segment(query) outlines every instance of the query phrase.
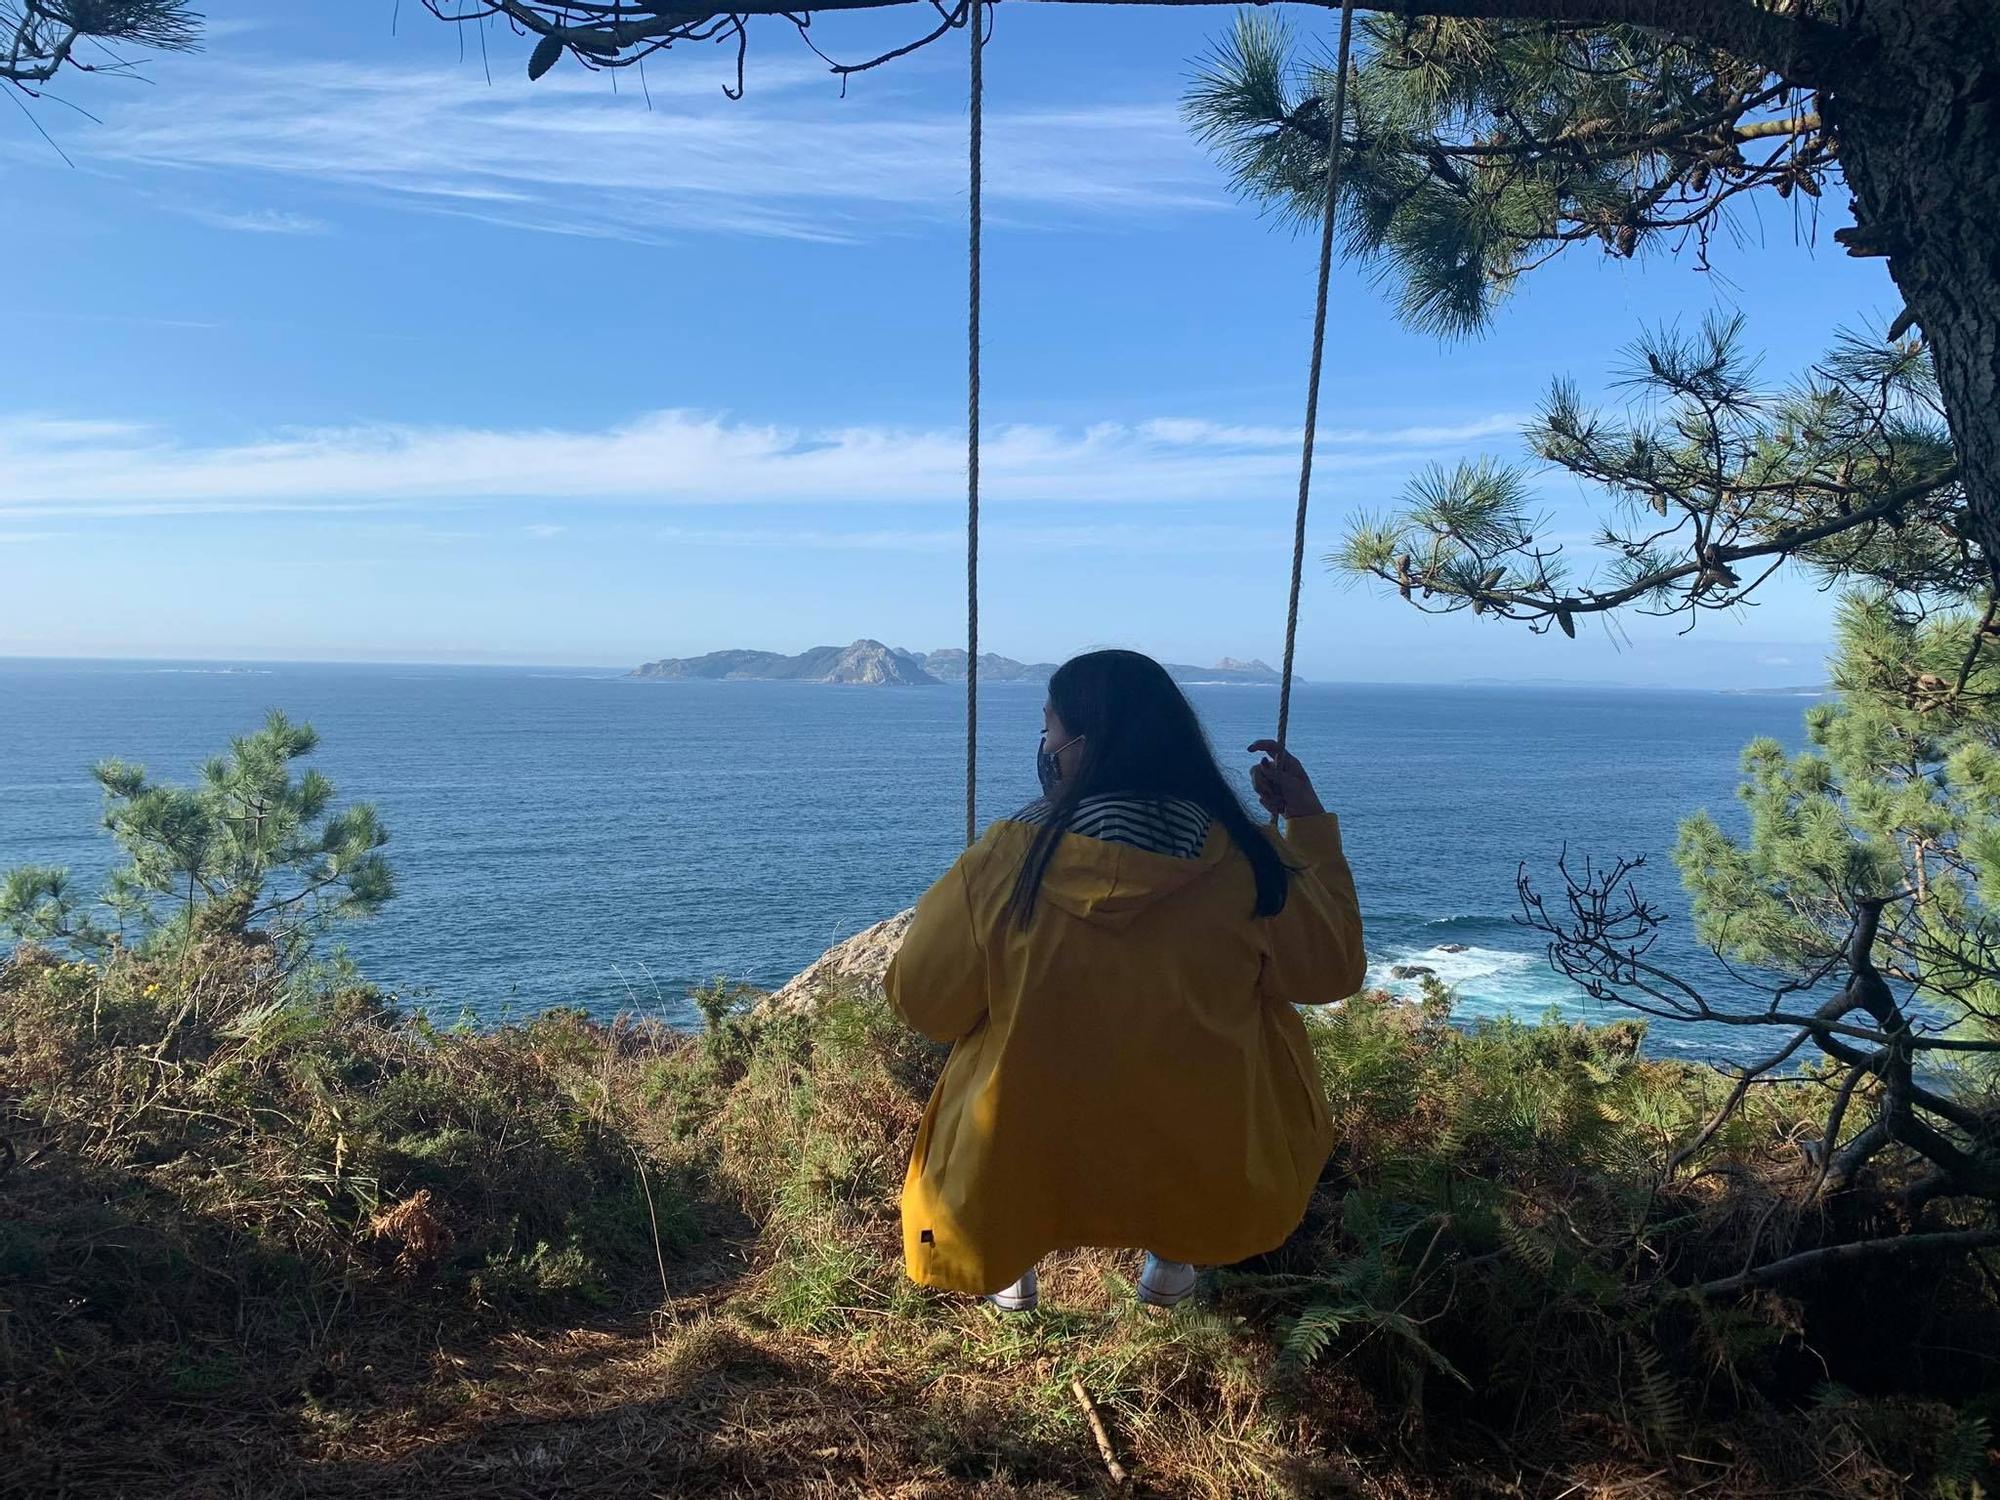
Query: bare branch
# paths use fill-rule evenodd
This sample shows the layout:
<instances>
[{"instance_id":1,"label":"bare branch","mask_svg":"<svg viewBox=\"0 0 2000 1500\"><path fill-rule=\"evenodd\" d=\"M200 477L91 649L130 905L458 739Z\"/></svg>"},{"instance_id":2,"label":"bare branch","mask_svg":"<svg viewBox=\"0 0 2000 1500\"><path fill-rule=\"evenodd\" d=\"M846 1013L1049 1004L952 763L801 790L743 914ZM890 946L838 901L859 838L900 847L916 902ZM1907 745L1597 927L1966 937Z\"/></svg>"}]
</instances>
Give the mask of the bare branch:
<instances>
[{"instance_id":1,"label":"bare branch","mask_svg":"<svg viewBox=\"0 0 2000 1500\"><path fill-rule=\"evenodd\" d=\"M2000 1055L2000 1036L1925 1036L1911 1026L1907 1005L1893 993L1873 960L1885 907L1912 898L1913 891L1852 900L1853 923L1843 947L1848 976L1842 990L1809 1015L1783 1008L1784 985L1757 1009L1732 1009L1714 1004L1699 989L1647 958L1657 939L1662 916L1639 896L1632 878L1641 861L1620 859L1600 869L1587 861L1580 876L1572 872L1566 854L1557 861L1567 914L1556 916L1522 869L1518 879L1523 925L1547 938L1551 964L1597 999L1655 1017L1736 1027L1785 1027L1793 1033L1782 1048L1742 1071L1719 1111L1666 1163L1669 1176L1706 1146L1746 1098L1753 1083L1790 1059L1807 1040L1849 1070L1832 1104L1816 1157L1820 1187L1845 1188L1864 1164L1895 1143L1935 1167L1939 1185L1933 1192L2000 1200L2000 1159L1995 1124L1978 1108L1918 1083L1913 1059L1929 1051ZM1873 1118L1842 1148L1838 1138L1858 1085L1866 1077L1882 1083ZM1924 1120L1926 1114L1961 1133L1958 1140ZM1858 1025L1847 1018L1859 1012L1872 1024Z\"/></svg>"},{"instance_id":2,"label":"bare branch","mask_svg":"<svg viewBox=\"0 0 2000 1500\"><path fill-rule=\"evenodd\" d=\"M1966 1253L2000 1243L2000 1227L1919 1234L1834 1245L1803 1252L1744 1272L1701 1284L1689 1289L1698 1296L1718 1296L1765 1286L1811 1271L1890 1257L1952 1255Z\"/></svg>"}]
</instances>

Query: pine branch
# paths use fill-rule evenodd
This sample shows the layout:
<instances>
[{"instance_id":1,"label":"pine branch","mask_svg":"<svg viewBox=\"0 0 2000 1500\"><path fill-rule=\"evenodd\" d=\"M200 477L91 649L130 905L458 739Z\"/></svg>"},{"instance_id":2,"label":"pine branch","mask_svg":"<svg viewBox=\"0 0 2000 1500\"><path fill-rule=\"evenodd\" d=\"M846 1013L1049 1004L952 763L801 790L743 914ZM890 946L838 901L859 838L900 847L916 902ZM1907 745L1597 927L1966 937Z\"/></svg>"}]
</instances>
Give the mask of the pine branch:
<instances>
[{"instance_id":1,"label":"pine branch","mask_svg":"<svg viewBox=\"0 0 2000 1500\"><path fill-rule=\"evenodd\" d=\"M84 61L75 56L78 45L87 40L122 43L157 51L190 51L198 45L200 17L189 9L185 0L37 0L0 0L0 26L6 33L0 48L0 83L10 83L31 93L67 68L77 72L121 71L131 66L119 58L108 64Z\"/></svg>"},{"instance_id":2,"label":"pine branch","mask_svg":"<svg viewBox=\"0 0 2000 1500\"><path fill-rule=\"evenodd\" d=\"M1465 596L1490 607L1525 610L1541 616L1570 616L1614 610L1683 581L1708 576L1737 563L1773 557L1787 557L1817 543L1885 519L1957 482L1958 466L1952 465L1932 478L1915 482L1887 495L1872 504L1811 526L1782 530L1761 542L1709 547L1689 561L1650 573L1620 588L1604 592L1591 591L1556 598L1525 591L1483 590Z\"/></svg>"}]
</instances>

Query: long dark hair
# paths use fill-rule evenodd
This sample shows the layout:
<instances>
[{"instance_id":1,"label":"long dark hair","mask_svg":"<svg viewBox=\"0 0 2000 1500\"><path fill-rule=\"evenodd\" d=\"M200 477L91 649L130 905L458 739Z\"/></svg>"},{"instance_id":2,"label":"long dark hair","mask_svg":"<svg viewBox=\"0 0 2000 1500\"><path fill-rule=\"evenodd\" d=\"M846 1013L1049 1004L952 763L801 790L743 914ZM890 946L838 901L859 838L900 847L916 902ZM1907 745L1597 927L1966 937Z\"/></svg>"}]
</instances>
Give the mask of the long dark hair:
<instances>
[{"instance_id":1,"label":"long dark hair","mask_svg":"<svg viewBox=\"0 0 2000 1500\"><path fill-rule=\"evenodd\" d=\"M1070 735L1082 737L1080 760L1075 775L1064 777L1043 818L1016 880L1010 908L1020 926L1030 923L1044 874L1081 801L1091 796L1110 795L1146 799L1183 799L1203 807L1251 864L1256 886L1256 915L1275 916L1285 905L1289 872L1272 842L1256 827L1219 766L1196 713L1177 684L1159 662L1130 650L1102 650L1075 657L1054 672L1048 686L1049 703Z\"/></svg>"}]
</instances>

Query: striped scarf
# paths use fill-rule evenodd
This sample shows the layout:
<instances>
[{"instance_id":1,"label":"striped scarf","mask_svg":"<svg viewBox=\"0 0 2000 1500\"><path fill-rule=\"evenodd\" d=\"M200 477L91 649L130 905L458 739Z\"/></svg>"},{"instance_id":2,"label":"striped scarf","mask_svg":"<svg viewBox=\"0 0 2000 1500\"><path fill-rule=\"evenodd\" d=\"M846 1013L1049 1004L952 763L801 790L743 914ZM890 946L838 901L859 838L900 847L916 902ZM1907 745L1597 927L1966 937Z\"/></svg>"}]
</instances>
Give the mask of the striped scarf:
<instances>
[{"instance_id":1,"label":"striped scarf","mask_svg":"<svg viewBox=\"0 0 2000 1500\"><path fill-rule=\"evenodd\" d=\"M1126 845L1152 853L1188 859L1200 857L1212 818L1207 810L1191 800L1097 795L1082 799L1074 810L1066 831L1084 837ZM1046 799L1039 799L1016 814L1013 820L1039 827L1048 822L1052 809Z\"/></svg>"}]
</instances>

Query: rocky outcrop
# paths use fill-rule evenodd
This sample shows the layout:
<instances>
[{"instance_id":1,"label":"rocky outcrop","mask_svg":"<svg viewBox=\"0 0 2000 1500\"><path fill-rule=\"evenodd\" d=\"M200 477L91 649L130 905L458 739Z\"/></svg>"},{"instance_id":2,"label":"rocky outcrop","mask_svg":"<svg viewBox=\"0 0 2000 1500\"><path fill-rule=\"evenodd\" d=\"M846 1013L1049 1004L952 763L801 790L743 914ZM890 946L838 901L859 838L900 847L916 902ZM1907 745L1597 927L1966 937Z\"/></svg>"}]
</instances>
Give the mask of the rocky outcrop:
<instances>
[{"instance_id":1,"label":"rocky outcrop","mask_svg":"<svg viewBox=\"0 0 2000 1500\"><path fill-rule=\"evenodd\" d=\"M979 659L979 674L982 682L1001 681L1046 681L1056 671L1056 665L1048 662L1025 663L993 653L982 653ZM966 676L967 653L961 648L946 648L930 652L922 658L922 665L932 675L946 682L963 682Z\"/></svg>"},{"instance_id":2,"label":"rocky outcrop","mask_svg":"<svg viewBox=\"0 0 2000 1500\"><path fill-rule=\"evenodd\" d=\"M830 683L875 686L936 685L939 679L908 658L873 640L861 640L844 649L817 680Z\"/></svg>"},{"instance_id":3,"label":"rocky outcrop","mask_svg":"<svg viewBox=\"0 0 2000 1500\"><path fill-rule=\"evenodd\" d=\"M690 658L669 658L643 664L628 675L648 680L779 680L878 686L937 685L939 679L927 672L920 659L871 639L861 639L846 647L821 646L790 656L758 650L728 650Z\"/></svg>"},{"instance_id":4,"label":"rocky outcrop","mask_svg":"<svg viewBox=\"0 0 2000 1500\"><path fill-rule=\"evenodd\" d=\"M901 945L915 911L913 907L878 923L835 946L759 1004L758 1010L783 1012L810 1009L837 995L857 993L881 994L887 968Z\"/></svg>"}]
</instances>

